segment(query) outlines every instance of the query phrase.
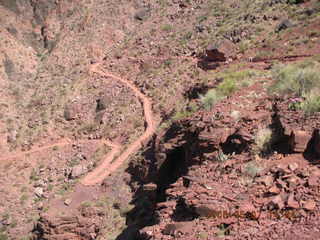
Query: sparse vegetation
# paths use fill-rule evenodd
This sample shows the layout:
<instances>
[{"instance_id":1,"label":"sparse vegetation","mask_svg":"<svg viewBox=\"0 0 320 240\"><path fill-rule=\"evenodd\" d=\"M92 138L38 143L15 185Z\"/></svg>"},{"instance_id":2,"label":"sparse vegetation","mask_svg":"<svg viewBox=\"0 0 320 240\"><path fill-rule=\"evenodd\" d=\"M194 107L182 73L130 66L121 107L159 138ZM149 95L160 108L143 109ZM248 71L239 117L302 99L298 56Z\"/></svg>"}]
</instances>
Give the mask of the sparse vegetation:
<instances>
[{"instance_id":1,"label":"sparse vegetation","mask_svg":"<svg viewBox=\"0 0 320 240\"><path fill-rule=\"evenodd\" d=\"M73 184L71 183L63 183L60 188L61 189L58 189L56 193L59 195L63 196L64 195L68 192L70 192L72 190Z\"/></svg>"},{"instance_id":2,"label":"sparse vegetation","mask_svg":"<svg viewBox=\"0 0 320 240\"><path fill-rule=\"evenodd\" d=\"M31 174L30 175L30 179L31 181L35 181L39 180L39 177L36 169L34 168L33 167Z\"/></svg>"},{"instance_id":3,"label":"sparse vegetation","mask_svg":"<svg viewBox=\"0 0 320 240\"><path fill-rule=\"evenodd\" d=\"M141 5L129 0L120 3L108 1L84 1L77 4L62 6L66 10L59 15L51 6L43 11L49 16L39 16L40 20L46 22L45 26L34 21L29 24L30 17L24 18L24 11L18 12L21 17L17 18L8 10L2 24L5 30L0 38L4 51L3 91L0 116L4 130L3 135L12 138L7 147L4 139L1 149L3 156L31 150L30 154L25 154L25 162L17 156L11 163L5 163L2 173L4 182L10 178L15 180L1 191L4 200L1 207L17 220L19 230L25 231L26 216L25 211L47 211L48 207L40 208L36 201L50 201L52 196L67 199L56 194L64 195L71 190L76 181L69 179L69 168L80 164L80 158L73 158L73 153L83 151L87 158L83 163L93 168L111 149L106 146L99 147L93 155L92 138L97 142L101 139L119 140L124 145L137 139L147 126L144 122L142 104L127 86L111 77L103 77L90 71L101 63L99 69L127 79L151 99L156 119L166 119L160 128L169 128L174 120L179 120L194 115L200 106L208 110L238 90L240 104L232 102L229 107L207 116L214 126L233 117L234 121L243 120L242 127L251 122L246 106L261 108L259 102L265 99L264 92L255 91L255 77L263 76L260 72L252 70L242 70L248 67L247 57L266 58L274 56L292 55L313 52L319 40L318 26L307 28L312 19L319 17L319 8L315 9L315 3L298 5L303 0L267 1L215 1L178 1L160 0ZM290 105L291 109L302 110L308 114L320 111L320 101L318 85L319 81L319 64L307 63L297 70L293 67L282 81L290 88L295 80L302 84L297 91L277 91L280 87L276 87L274 93L283 95L290 94L299 99ZM220 39L228 39L232 46L226 50L236 50L232 57L238 59L233 62L224 63L216 70L202 71L194 61L208 45ZM124 217L130 209L112 209L112 204L100 202L103 213L101 219L108 215L104 239L116 239L126 222ZM259 153L268 153L272 140L271 129L263 129L257 133L255 144ZM52 147L36 153L32 149L57 141L62 137L75 140L88 139L88 144L77 143L62 147ZM215 160L225 163L227 171L233 174L233 156L219 151ZM0 235L0 240L15 238L24 239L27 233L15 236L17 230L12 230L14 223L3 226L9 230ZM274 25L287 16L295 25L277 34L274 30ZM247 152L252 145L244 134L244 139L232 139L232 146ZM135 21L132 10L144 6L150 10L150 17ZM30 32L40 45L54 45L53 55L49 50L38 49L23 35ZM253 182L259 167L253 162L246 166L246 178ZM50 199L34 197L33 188L39 183ZM202 84L186 101L185 90L198 83ZM67 103L72 105L72 116L66 120L63 113ZM98 109L96 101L107 95L106 108ZM213 231L201 230L200 239L212 238ZM221 236L228 235L228 225L219 225ZM242 96L240 88L251 86L249 95ZM313 79L313 86L309 88L301 79ZM144 217L147 207L143 206L142 211L137 206L137 214ZM197 96L197 91L202 94L194 107L190 104ZM35 0L31 10L41 15ZM26 23L21 29L15 20L24 19ZM212 147L208 145L203 156L210 156ZM17 9L29 11L21 0ZM42 169L36 161L41 158L47 168ZM215 79L220 83L205 93L208 86L212 86ZM11 193L12 189L22 190L18 197ZM130 214L128 223L139 220ZM118 194L104 194L111 198L117 198ZM252 61L250 66L264 67ZM17 1L4 0L4 4L13 3ZM277 74L274 68L274 76L280 76L281 67ZM18 29L10 32L11 25ZM11 128L16 134L9 135ZM44 0L41 7L47 8ZM269 84L268 79L263 79L265 84ZM45 187L39 180L45 180ZM54 8L60 4L50 4ZM136 155L143 157L142 151ZM224 103L229 104L228 98ZM11 206L15 203L16 209Z\"/></svg>"},{"instance_id":4,"label":"sparse vegetation","mask_svg":"<svg viewBox=\"0 0 320 240\"><path fill-rule=\"evenodd\" d=\"M220 149L216 158L216 160L220 162L224 162L228 160L229 159L229 155L226 154L221 150Z\"/></svg>"},{"instance_id":5,"label":"sparse vegetation","mask_svg":"<svg viewBox=\"0 0 320 240\"><path fill-rule=\"evenodd\" d=\"M0 240L9 240L8 236L4 233L0 233Z\"/></svg>"},{"instance_id":6,"label":"sparse vegetation","mask_svg":"<svg viewBox=\"0 0 320 240\"><path fill-rule=\"evenodd\" d=\"M320 85L320 73L319 69L320 65L318 63L310 61L306 61L298 64L282 65L277 65L273 70L273 76L276 81L269 89L270 94L286 95L290 95L294 97L297 97L302 99L298 104L294 104L296 109L301 109L308 114L312 114L320 111L320 101L319 97Z\"/></svg>"},{"instance_id":7,"label":"sparse vegetation","mask_svg":"<svg viewBox=\"0 0 320 240\"><path fill-rule=\"evenodd\" d=\"M168 24L163 24L165 25L162 25L161 29L166 32L168 32L172 30L173 29L172 25Z\"/></svg>"},{"instance_id":8,"label":"sparse vegetation","mask_svg":"<svg viewBox=\"0 0 320 240\"><path fill-rule=\"evenodd\" d=\"M29 197L27 194L23 194L20 198L21 203L22 202L25 202Z\"/></svg>"},{"instance_id":9,"label":"sparse vegetation","mask_svg":"<svg viewBox=\"0 0 320 240\"><path fill-rule=\"evenodd\" d=\"M93 203L89 201L85 201L81 203L81 206L84 207L89 207L93 206Z\"/></svg>"},{"instance_id":10,"label":"sparse vegetation","mask_svg":"<svg viewBox=\"0 0 320 240\"><path fill-rule=\"evenodd\" d=\"M200 99L203 105L203 106L206 110L210 110L214 105L222 99L225 97L215 89L210 89L204 96L200 95Z\"/></svg>"},{"instance_id":11,"label":"sparse vegetation","mask_svg":"<svg viewBox=\"0 0 320 240\"><path fill-rule=\"evenodd\" d=\"M310 115L316 112L320 112L320 96L318 91L311 91L305 98L305 99L300 105L301 109L308 115Z\"/></svg>"},{"instance_id":12,"label":"sparse vegetation","mask_svg":"<svg viewBox=\"0 0 320 240\"><path fill-rule=\"evenodd\" d=\"M241 87L248 86L251 84L251 79L254 77L258 76L258 72L257 71L249 70L235 71L231 69L231 70L226 71L218 74L216 78L222 78L223 80L215 89L211 89L204 95L200 95L200 99L204 108L207 110L209 110L217 103L225 97L229 96L235 92L235 91Z\"/></svg>"},{"instance_id":13,"label":"sparse vegetation","mask_svg":"<svg viewBox=\"0 0 320 240\"><path fill-rule=\"evenodd\" d=\"M272 130L269 128L264 128L257 131L255 138L255 142L257 149L259 152L260 153L264 153L270 150L271 143L272 137Z\"/></svg>"}]
</instances>

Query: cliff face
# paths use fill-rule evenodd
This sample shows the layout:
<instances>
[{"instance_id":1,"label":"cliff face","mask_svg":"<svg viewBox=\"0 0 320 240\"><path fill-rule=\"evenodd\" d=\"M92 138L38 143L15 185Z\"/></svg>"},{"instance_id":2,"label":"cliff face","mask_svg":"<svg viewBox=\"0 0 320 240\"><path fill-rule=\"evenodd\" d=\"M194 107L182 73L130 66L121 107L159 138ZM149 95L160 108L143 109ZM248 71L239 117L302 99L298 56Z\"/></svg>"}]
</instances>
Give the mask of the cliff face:
<instances>
[{"instance_id":1,"label":"cliff face","mask_svg":"<svg viewBox=\"0 0 320 240\"><path fill-rule=\"evenodd\" d=\"M131 218L137 217L138 223L129 227L136 229L137 239L214 239L218 237L229 239L245 239L249 237L256 239L265 239L267 235L271 239L301 238L310 240L319 235L319 220L317 192L317 186L320 177L317 162L319 158L318 152L320 119L317 113L311 120L306 118L296 112L288 110L285 102L270 99L259 83L215 105L214 110L207 112L198 112L191 117L176 123L158 138L150 147L140 165L132 163L129 169L133 176L146 176L142 178L133 178L141 184L141 190L136 192L136 207L131 213ZM272 137L268 141L267 152L259 153L259 138L266 133L264 129L270 129ZM240 99L247 98L253 90L260 93L258 98L251 98L246 106L237 106ZM235 114L241 107L241 115L235 118ZM155 185L152 190L150 181ZM141 204L146 201L150 204Z\"/></svg>"}]
</instances>

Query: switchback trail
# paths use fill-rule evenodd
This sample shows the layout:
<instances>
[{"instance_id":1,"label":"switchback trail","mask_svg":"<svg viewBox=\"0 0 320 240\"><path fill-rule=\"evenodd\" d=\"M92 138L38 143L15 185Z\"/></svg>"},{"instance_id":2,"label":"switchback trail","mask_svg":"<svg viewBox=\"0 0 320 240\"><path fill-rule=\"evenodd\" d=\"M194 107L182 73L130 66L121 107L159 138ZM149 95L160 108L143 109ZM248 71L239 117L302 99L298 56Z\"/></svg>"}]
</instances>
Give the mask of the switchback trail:
<instances>
[{"instance_id":1,"label":"switchback trail","mask_svg":"<svg viewBox=\"0 0 320 240\"><path fill-rule=\"evenodd\" d=\"M105 158L100 166L99 166L81 180L82 185L94 185L99 183L103 181L107 176L113 172L127 160L131 155L136 153L152 136L155 132L158 124L155 120L153 115L152 108L152 104L150 99L146 96L132 83L128 80L121 77L115 75L109 72L98 69L100 64L97 64L92 67L91 71L100 75L104 77L109 77L117 80L121 82L131 89L138 98L139 98L143 105L145 121L147 126L145 132L136 140L132 143L117 157L115 157L120 151L122 147L115 145L113 149Z\"/></svg>"},{"instance_id":2,"label":"switchback trail","mask_svg":"<svg viewBox=\"0 0 320 240\"><path fill-rule=\"evenodd\" d=\"M83 140L73 141L69 139L62 139L55 143L43 146L37 147L27 151L19 151L13 154L8 154L0 157L0 164L2 164L8 160L16 158L20 158L30 154L36 153L56 147L61 147L75 143L98 141L98 143L103 143L112 148L111 152L107 154L101 165L84 177L81 182L84 185L94 185L102 181L106 177L113 172L125 161L133 154L137 152L141 148L144 143L146 143L155 132L158 124L154 119L151 100L146 96L132 83L128 80L103 70L99 70L100 62L91 67L91 72L96 73L104 77L109 77L117 80L121 82L131 89L138 98L139 98L143 105L145 121L147 125L145 132L138 139L128 146L126 150L120 154L122 147L119 145L108 140ZM239 62L250 62L254 63L263 62L267 62L273 60L278 60L283 61L314 56L316 54L306 54L304 55L282 56L278 57L259 59L252 58ZM190 56L171 56L167 57L150 57L141 60L155 60L178 59L188 59L195 62L200 60L199 58ZM136 58L128 57L132 60L140 60ZM121 155L117 157L118 153Z\"/></svg>"}]
</instances>

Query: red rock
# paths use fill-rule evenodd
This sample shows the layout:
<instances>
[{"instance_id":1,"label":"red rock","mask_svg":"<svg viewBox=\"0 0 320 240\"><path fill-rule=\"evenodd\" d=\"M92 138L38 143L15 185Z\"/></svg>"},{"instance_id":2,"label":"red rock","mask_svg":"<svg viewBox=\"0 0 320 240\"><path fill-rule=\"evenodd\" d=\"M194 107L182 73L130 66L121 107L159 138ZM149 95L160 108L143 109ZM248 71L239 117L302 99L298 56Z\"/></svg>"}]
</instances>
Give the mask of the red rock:
<instances>
[{"instance_id":1,"label":"red rock","mask_svg":"<svg viewBox=\"0 0 320 240\"><path fill-rule=\"evenodd\" d=\"M97 234L101 225L101 222L93 219L92 217L88 218L80 216L71 216L55 217L48 214L42 214L37 224L37 231L44 232L43 239L66 239L70 240L83 239L97 239ZM61 238L62 235L65 238Z\"/></svg>"},{"instance_id":2,"label":"red rock","mask_svg":"<svg viewBox=\"0 0 320 240\"><path fill-rule=\"evenodd\" d=\"M267 176L260 177L255 180L256 182L264 184L266 186L271 186L273 184L273 180L274 180L272 176L269 175Z\"/></svg>"},{"instance_id":3,"label":"red rock","mask_svg":"<svg viewBox=\"0 0 320 240\"><path fill-rule=\"evenodd\" d=\"M244 129L241 129L237 131L236 134L242 136L240 137L246 141L251 141L253 138L252 134L249 133L248 130Z\"/></svg>"},{"instance_id":4,"label":"red rock","mask_svg":"<svg viewBox=\"0 0 320 240\"><path fill-rule=\"evenodd\" d=\"M289 188L292 188L298 185L299 185L301 180L297 177L296 176L293 176L289 177L287 180L286 178L286 182L290 183L289 184Z\"/></svg>"},{"instance_id":5,"label":"red rock","mask_svg":"<svg viewBox=\"0 0 320 240\"><path fill-rule=\"evenodd\" d=\"M285 205L283 200L281 196L279 195L276 196L271 200L269 204L273 206L274 208L279 209L283 209Z\"/></svg>"},{"instance_id":6,"label":"red rock","mask_svg":"<svg viewBox=\"0 0 320 240\"><path fill-rule=\"evenodd\" d=\"M309 142L312 137L311 134L308 133L304 131L298 130L293 130L290 136L293 140L294 143L293 148L292 150L295 152L299 152L301 153L305 151L307 147L308 142Z\"/></svg>"},{"instance_id":7,"label":"red rock","mask_svg":"<svg viewBox=\"0 0 320 240\"><path fill-rule=\"evenodd\" d=\"M279 194L280 193L280 189L278 187L274 186L270 187L272 188L269 188L268 192L272 194Z\"/></svg>"},{"instance_id":8,"label":"red rock","mask_svg":"<svg viewBox=\"0 0 320 240\"><path fill-rule=\"evenodd\" d=\"M245 212L255 212L256 210L256 209L252 203L248 201L245 202L244 201L241 205L240 203L239 209L240 211Z\"/></svg>"},{"instance_id":9,"label":"red rock","mask_svg":"<svg viewBox=\"0 0 320 240\"><path fill-rule=\"evenodd\" d=\"M291 172L291 170L289 170L288 165L284 164L278 164L277 167L277 173L281 175L290 174Z\"/></svg>"},{"instance_id":10,"label":"red rock","mask_svg":"<svg viewBox=\"0 0 320 240\"><path fill-rule=\"evenodd\" d=\"M311 187L318 186L318 179L320 178L316 177L318 176L312 175L308 178L308 185Z\"/></svg>"},{"instance_id":11,"label":"red rock","mask_svg":"<svg viewBox=\"0 0 320 240\"><path fill-rule=\"evenodd\" d=\"M312 167L311 174L312 175L319 177L320 177L320 169L318 167L314 167L313 169Z\"/></svg>"},{"instance_id":12,"label":"red rock","mask_svg":"<svg viewBox=\"0 0 320 240\"><path fill-rule=\"evenodd\" d=\"M287 205L289 208L298 209L300 207L298 202L295 200L294 195L295 194L290 194L287 201Z\"/></svg>"},{"instance_id":13,"label":"red rock","mask_svg":"<svg viewBox=\"0 0 320 240\"><path fill-rule=\"evenodd\" d=\"M303 205L303 208L310 211L314 210L316 207L316 202L312 200L310 200L306 201Z\"/></svg>"},{"instance_id":14,"label":"red rock","mask_svg":"<svg viewBox=\"0 0 320 240\"><path fill-rule=\"evenodd\" d=\"M287 187L287 183L281 180L282 179L277 179L277 181L276 181L278 186L283 189L286 189Z\"/></svg>"}]
</instances>

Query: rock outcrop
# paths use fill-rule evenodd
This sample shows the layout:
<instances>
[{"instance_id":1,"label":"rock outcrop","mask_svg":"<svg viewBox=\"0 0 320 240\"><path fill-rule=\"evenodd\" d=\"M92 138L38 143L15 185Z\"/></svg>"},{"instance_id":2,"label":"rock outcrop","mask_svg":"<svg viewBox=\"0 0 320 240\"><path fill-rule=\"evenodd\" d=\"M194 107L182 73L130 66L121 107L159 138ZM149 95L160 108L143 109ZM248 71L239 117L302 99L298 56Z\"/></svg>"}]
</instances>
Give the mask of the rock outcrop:
<instances>
[{"instance_id":1,"label":"rock outcrop","mask_svg":"<svg viewBox=\"0 0 320 240\"><path fill-rule=\"evenodd\" d=\"M92 240L96 239L99 233L99 225L100 223L91 216L88 218L81 216L73 216L53 217L49 215L42 215L40 219L35 228L34 232L36 239L51 240Z\"/></svg>"}]
</instances>

